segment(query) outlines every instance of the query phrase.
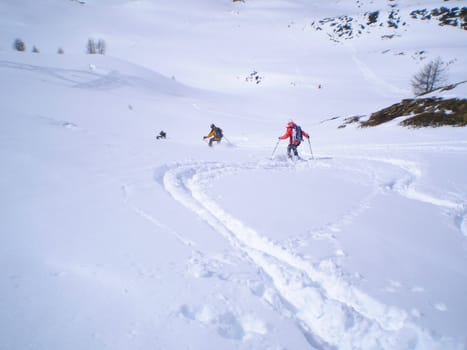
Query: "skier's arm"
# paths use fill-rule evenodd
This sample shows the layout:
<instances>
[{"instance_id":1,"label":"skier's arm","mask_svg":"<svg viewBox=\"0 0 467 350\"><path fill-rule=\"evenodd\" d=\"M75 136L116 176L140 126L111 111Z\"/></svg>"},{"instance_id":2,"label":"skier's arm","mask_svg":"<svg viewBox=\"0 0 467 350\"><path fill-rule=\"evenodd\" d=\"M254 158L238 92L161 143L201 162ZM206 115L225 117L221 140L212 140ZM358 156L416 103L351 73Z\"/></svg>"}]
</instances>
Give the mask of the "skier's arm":
<instances>
[{"instance_id":1,"label":"skier's arm","mask_svg":"<svg viewBox=\"0 0 467 350\"><path fill-rule=\"evenodd\" d=\"M291 135L291 128L287 128L286 133L283 135L278 138L282 140L289 138Z\"/></svg>"},{"instance_id":2,"label":"skier's arm","mask_svg":"<svg viewBox=\"0 0 467 350\"><path fill-rule=\"evenodd\" d=\"M303 137L304 136L307 138L311 137L309 135L309 134L302 130Z\"/></svg>"},{"instance_id":3,"label":"skier's arm","mask_svg":"<svg viewBox=\"0 0 467 350\"><path fill-rule=\"evenodd\" d=\"M215 130L212 130L208 135L203 137L205 139L210 137L215 136Z\"/></svg>"}]
</instances>

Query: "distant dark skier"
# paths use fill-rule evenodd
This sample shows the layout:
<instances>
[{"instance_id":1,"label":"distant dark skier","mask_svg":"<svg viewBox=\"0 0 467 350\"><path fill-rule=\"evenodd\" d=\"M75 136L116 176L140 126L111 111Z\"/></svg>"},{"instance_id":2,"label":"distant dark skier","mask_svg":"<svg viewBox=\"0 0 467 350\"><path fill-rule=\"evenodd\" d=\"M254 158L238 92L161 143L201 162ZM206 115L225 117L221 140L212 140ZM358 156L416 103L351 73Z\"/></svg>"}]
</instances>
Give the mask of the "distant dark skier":
<instances>
[{"instance_id":1,"label":"distant dark skier","mask_svg":"<svg viewBox=\"0 0 467 350\"><path fill-rule=\"evenodd\" d=\"M220 142L223 137L223 133L222 129L218 127L213 124L210 125L211 129L210 133L206 136L203 137L203 139L205 139L210 138L209 142L209 146L212 147L212 144L215 140L218 144Z\"/></svg>"},{"instance_id":2,"label":"distant dark skier","mask_svg":"<svg viewBox=\"0 0 467 350\"><path fill-rule=\"evenodd\" d=\"M287 148L287 154L289 158L292 158L292 153L299 158L297 148L303 140L303 136L309 139L309 134L302 130L300 126L296 124L292 121L290 121L287 126L285 134L279 137L279 140L284 140L289 138L289 144Z\"/></svg>"},{"instance_id":3,"label":"distant dark skier","mask_svg":"<svg viewBox=\"0 0 467 350\"><path fill-rule=\"evenodd\" d=\"M157 139L166 139L166 132L162 131L160 131L159 135L155 138Z\"/></svg>"}]
</instances>

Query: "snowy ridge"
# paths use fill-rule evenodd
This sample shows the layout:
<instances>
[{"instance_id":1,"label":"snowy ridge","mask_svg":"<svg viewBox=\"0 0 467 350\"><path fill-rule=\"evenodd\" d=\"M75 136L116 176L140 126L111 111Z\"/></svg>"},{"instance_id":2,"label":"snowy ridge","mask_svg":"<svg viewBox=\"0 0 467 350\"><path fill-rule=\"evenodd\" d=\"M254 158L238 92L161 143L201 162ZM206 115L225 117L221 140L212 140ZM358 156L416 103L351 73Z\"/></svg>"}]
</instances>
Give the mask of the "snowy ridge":
<instances>
[{"instance_id":1,"label":"snowy ridge","mask_svg":"<svg viewBox=\"0 0 467 350\"><path fill-rule=\"evenodd\" d=\"M114 58L105 58L105 64L101 57L93 57L90 63L85 67L77 68L68 61L63 61L53 57L48 56L34 61L18 62L13 61L14 56L8 56L9 60L0 60L0 69L15 71L19 73L28 72L35 76L42 81L50 82L62 86L86 90L101 90L103 91L133 88L132 94L135 94L135 89L140 94L144 93L151 94L155 93L162 94L181 95L189 93L195 94L196 90L179 83L152 70ZM128 72L122 74L122 70ZM81 61L78 65L82 66Z\"/></svg>"},{"instance_id":2,"label":"snowy ridge","mask_svg":"<svg viewBox=\"0 0 467 350\"><path fill-rule=\"evenodd\" d=\"M315 339L310 342L319 347L336 346L340 349L394 349L426 349L445 348L449 342L432 338L429 334L408 321L405 311L378 302L346 281L338 267L331 261L323 261L315 266L286 248L266 238L225 211L203 191L203 186L219 177L233 174L239 170L256 169L260 167L267 169L289 168L291 165L275 162L261 163L255 164L199 163L177 164L170 168L163 177L164 187L174 198L205 221L219 233L229 239L233 247L242 250L246 257L269 275L273 287L290 306L288 311L297 319L308 339ZM396 161L391 164L400 165Z\"/></svg>"}]
</instances>

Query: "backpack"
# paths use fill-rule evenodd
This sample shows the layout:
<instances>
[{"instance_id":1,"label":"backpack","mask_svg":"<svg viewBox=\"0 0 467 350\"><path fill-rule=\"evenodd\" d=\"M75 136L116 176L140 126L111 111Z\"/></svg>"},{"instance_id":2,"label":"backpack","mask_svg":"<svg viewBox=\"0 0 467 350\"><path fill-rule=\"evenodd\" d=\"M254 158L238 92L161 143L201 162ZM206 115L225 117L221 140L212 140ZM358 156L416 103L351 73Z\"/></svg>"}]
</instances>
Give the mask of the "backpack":
<instances>
[{"instance_id":1,"label":"backpack","mask_svg":"<svg viewBox=\"0 0 467 350\"><path fill-rule=\"evenodd\" d=\"M294 124L292 128L292 142L295 143L299 143L303 141L303 137L301 127L298 125Z\"/></svg>"},{"instance_id":2,"label":"backpack","mask_svg":"<svg viewBox=\"0 0 467 350\"><path fill-rule=\"evenodd\" d=\"M223 137L223 133L221 128L217 127L215 129L216 138L221 138Z\"/></svg>"}]
</instances>

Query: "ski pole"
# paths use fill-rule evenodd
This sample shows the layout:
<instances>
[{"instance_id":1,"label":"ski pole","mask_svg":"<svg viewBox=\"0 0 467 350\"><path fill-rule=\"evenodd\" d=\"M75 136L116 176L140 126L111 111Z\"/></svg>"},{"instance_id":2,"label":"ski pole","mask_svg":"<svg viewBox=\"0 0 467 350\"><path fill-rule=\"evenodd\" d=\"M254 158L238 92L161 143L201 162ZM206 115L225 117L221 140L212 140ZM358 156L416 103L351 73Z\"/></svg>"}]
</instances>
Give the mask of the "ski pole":
<instances>
[{"instance_id":1,"label":"ski pole","mask_svg":"<svg viewBox=\"0 0 467 350\"><path fill-rule=\"evenodd\" d=\"M311 145L310 139L308 137L308 140L310 151L312 158L313 160L314 158Z\"/></svg>"},{"instance_id":2,"label":"ski pole","mask_svg":"<svg viewBox=\"0 0 467 350\"><path fill-rule=\"evenodd\" d=\"M275 153L278 146L280 142L280 140L279 138L275 146L271 156L271 159L273 159Z\"/></svg>"}]
</instances>

